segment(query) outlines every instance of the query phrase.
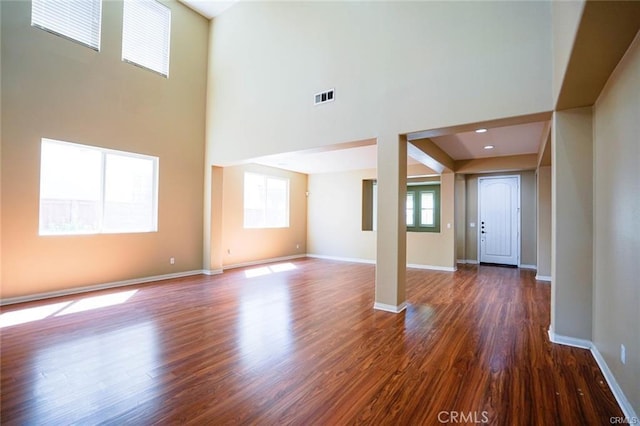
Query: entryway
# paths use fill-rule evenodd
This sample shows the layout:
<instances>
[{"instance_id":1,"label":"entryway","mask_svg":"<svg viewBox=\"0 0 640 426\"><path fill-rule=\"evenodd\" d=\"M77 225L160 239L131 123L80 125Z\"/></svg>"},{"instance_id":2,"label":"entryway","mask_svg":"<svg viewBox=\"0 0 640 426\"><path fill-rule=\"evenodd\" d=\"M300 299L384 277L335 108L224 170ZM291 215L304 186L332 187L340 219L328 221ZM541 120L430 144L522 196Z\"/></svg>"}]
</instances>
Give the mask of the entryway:
<instances>
[{"instance_id":1,"label":"entryway","mask_svg":"<svg viewBox=\"0 0 640 426\"><path fill-rule=\"evenodd\" d=\"M478 213L479 233L478 246L480 263L485 263L518 266L520 253L520 176L479 177Z\"/></svg>"}]
</instances>

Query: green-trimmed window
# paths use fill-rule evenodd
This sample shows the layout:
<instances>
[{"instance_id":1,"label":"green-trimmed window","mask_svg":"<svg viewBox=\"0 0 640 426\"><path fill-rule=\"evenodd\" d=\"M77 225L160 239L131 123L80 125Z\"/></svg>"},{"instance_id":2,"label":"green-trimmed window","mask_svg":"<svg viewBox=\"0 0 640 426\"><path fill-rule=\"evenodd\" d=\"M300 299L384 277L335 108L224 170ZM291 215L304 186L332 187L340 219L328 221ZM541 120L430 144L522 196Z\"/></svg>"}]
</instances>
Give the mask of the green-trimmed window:
<instances>
[{"instance_id":1,"label":"green-trimmed window","mask_svg":"<svg viewBox=\"0 0 640 426\"><path fill-rule=\"evenodd\" d=\"M410 184L407 187L406 204L406 223L408 232L440 232L440 182L430 183ZM362 230L377 230L377 187L376 180L363 180L362 226Z\"/></svg>"},{"instance_id":2,"label":"green-trimmed window","mask_svg":"<svg viewBox=\"0 0 640 426\"><path fill-rule=\"evenodd\" d=\"M440 185L421 185L417 186L411 185L407 187L406 214L407 231L412 232L440 232Z\"/></svg>"}]
</instances>

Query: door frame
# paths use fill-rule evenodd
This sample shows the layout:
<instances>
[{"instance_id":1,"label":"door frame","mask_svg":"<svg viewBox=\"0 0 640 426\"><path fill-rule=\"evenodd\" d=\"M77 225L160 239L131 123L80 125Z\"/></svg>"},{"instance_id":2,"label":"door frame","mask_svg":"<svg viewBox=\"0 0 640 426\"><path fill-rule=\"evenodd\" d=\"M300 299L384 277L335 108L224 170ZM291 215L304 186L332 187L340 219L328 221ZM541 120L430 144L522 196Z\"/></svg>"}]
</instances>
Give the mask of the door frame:
<instances>
[{"instance_id":1,"label":"door frame","mask_svg":"<svg viewBox=\"0 0 640 426\"><path fill-rule=\"evenodd\" d=\"M476 224L477 246L477 261L479 265L481 262L481 181L485 180L505 178L517 178L517 262L516 266L520 269L521 261L521 243L522 245L521 236L522 236L521 229L521 175L517 174L508 174L504 175L478 176L477 197L477 220Z\"/></svg>"}]
</instances>

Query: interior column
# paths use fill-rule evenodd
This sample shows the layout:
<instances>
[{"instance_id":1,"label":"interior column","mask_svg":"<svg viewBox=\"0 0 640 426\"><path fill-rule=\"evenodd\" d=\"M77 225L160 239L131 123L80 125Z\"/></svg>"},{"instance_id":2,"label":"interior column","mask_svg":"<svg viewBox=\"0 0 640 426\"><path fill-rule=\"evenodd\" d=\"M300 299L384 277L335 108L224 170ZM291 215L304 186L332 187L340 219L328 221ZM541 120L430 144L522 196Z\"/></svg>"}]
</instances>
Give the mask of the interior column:
<instances>
[{"instance_id":1,"label":"interior column","mask_svg":"<svg viewBox=\"0 0 640 426\"><path fill-rule=\"evenodd\" d=\"M592 112L590 107L555 112L553 118L552 143L552 260L551 268L552 280L551 309L551 338L555 340L566 338L588 341L592 340L592 334L593 218L593 155Z\"/></svg>"},{"instance_id":2,"label":"interior column","mask_svg":"<svg viewBox=\"0 0 640 426\"><path fill-rule=\"evenodd\" d=\"M405 291L406 279L406 196L407 172L407 141L405 136L390 134L378 138L377 144L378 166L378 174L377 178L378 192L377 210L378 214L377 233L377 246L374 308L381 310L397 313L405 309L406 305L406 295Z\"/></svg>"}]
</instances>

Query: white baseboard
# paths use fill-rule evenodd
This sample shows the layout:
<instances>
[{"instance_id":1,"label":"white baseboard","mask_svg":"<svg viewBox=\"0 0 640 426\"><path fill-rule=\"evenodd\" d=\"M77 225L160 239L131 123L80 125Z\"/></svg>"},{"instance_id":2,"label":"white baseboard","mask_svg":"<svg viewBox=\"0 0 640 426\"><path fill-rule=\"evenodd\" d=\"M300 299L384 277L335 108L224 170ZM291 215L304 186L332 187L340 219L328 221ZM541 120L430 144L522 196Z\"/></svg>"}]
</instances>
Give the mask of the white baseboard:
<instances>
[{"instance_id":1,"label":"white baseboard","mask_svg":"<svg viewBox=\"0 0 640 426\"><path fill-rule=\"evenodd\" d=\"M182 272L159 275L105 283L87 286L72 288L49 292L35 294L4 299L0 300L0 305L7 305L38 300L46 299L63 296L77 294L106 289L122 287L151 282L184 277L202 274L208 274L203 270L194 270Z\"/></svg>"},{"instance_id":2,"label":"white baseboard","mask_svg":"<svg viewBox=\"0 0 640 426\"><path fill-rule=\"evenodd\" d=\"M531 269L535 270L537 269L537 265L523 264L521 264L520 263L519 268L524 269Z\"/></svg>"},{"instance_id":3,"label":"white baseboard","mask_svg":"<svg viewBox=\"0 0 640 426\"><path fill-rule=\"evenodd\" d=\"M591 352L600 368L610 388L627 419L636 419L637 423L639 418L617 382L614 376L603 357L595 345L593 343L591 347Z\"/></svg>"},{"instance_id":4,"label":"white baseboard","mask_svg":"<svg viewBox=\"0 0 640 426\"><path fill-rule=\"evenodd\" d=\"M428 270L443 271L450 272L454 272L458 269L456 267L452 267L436 266L432 265L412 264L407 264L407 268L411 268Z\"/></svg>"},{"instance_id":5,"label":"white baseboard","mask_svg":"<svg viewBox=\"0 0 640 426\"><path fill-rule=\"evenodd\" d=\"M202 270L202 273L209 276L221 274L223 273L223 270L221 269L216 269L212 270Z\"/></svg>"},{"instance_id":6,"label":"white baseboard","mask_svg":"<svg viewBox=\"0 0 640 426\"><path fill-rule=\"evenodd\" d=\"M352 258L335 256L331 256L315 254L307 254L307 257L314 258L340 261L357 263L374 264L377 262L375 260L356 258Z\"/></svg>"},{"instance_id":7,"label":"white baseboard","mask_svg":"<svg viewBox=\"0 0 640 426\"><path fill-rule=\"evenodd\" d=\"M403 301L400 305L394 306L396 305L390 305L378 302L374 302L374 309L394 313L399 313L406 309L408 303L404 302Z\"/></svg>"},{"instance_id":8,"label":"white baseboard","mask_svg":"<svg viewBox=\"0 0 640 426\"><path fill-rule=\"evenodd\" d=\"M536 275L535 278L536 280L541 281L551 282L551 276Z\"/></svg>"},{"instance_id":9,"label":"white baseboard","mask_svg":"<svg viewBox=\"0 0 640 426\"><path fill-rule=\"evenodd\" d=\"M321 259L343 261L348 262L359 263L372 264L376 264L375 260L356 258L352 258L332 256L312 254L307 254L307 257ZM453 267L447 267L430 265L414 264L407 264L408 269L409 268L423 269L430 270L442 271L453 272L457 269Z\"/></svg>"},{"instance_id":10,"label":"white baseboard","mask_svg":"<svg viewBox=\"0 0 640 426\"><path fill-rule=\"evenodd\" d=\"M297 255L294 255L281 257L264 259L260 260L245 262L223 266L223 270L233 269L264 264L284 261L303 258L308 256L305 254L301 254Z\"/></svg>"},{"instance_id":11,"label":"white baseboard","mask_svg":"<svg viewBox=\"0 0 640 426\"><path fill-rule=\"evenodd\" d=\"M457 263L462 264L476 264L480 263L476 260L468 259L459 259L458 258Z\"/></svg>"},{"instance_id":12,"label":"white baseboard","mask_svg":"<svg viewBox=\"0 0 640 426\"><path fill-rule=\"evenodd\" d=\"M592 342L588 340L565 336L556 334L551 327L548 330L548 335L551 342L584 349L591 349L592 345Z\"/></svg>"},{"instance_id":13,"label":"white baseboard","mask_svg":"<svg viewBox=\"0 0 640 426\"><path fill-rule=\"evenodd\" d=\"M620 387L604 359L594 343L590 340L582 339L559 335L554 333L551 326L548 331L549 338L551 342L589 350L594 358L607 382L623 413L627 419L638 419L638 417L626 396Z\"/></svg>"}]
</instances>

